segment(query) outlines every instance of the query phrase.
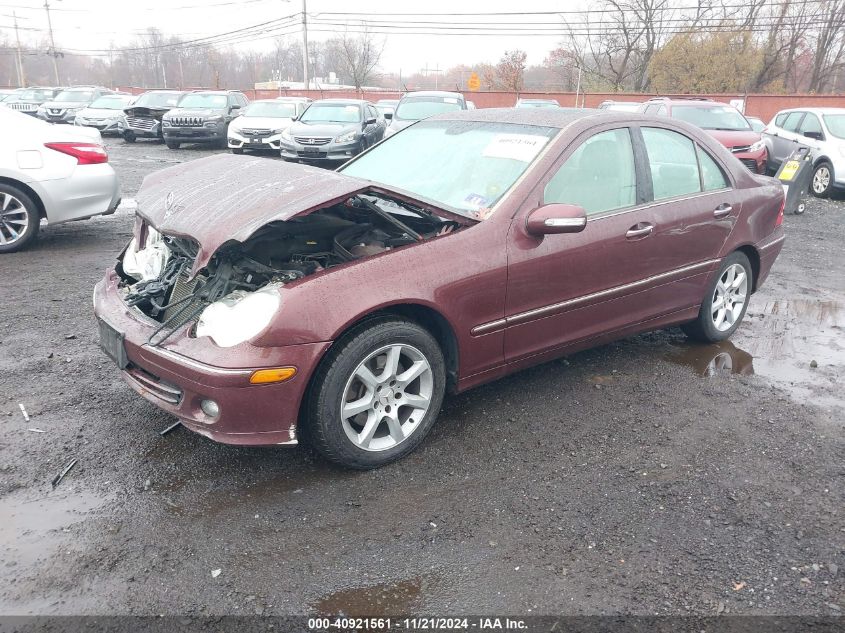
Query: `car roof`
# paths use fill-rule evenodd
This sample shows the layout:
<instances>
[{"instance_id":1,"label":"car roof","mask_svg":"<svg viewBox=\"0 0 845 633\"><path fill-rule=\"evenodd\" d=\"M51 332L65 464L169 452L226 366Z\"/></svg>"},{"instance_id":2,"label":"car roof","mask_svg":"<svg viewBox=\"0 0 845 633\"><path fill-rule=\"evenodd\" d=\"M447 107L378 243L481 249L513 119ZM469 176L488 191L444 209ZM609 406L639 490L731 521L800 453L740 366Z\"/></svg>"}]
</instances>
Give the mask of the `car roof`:
<instances>
[{"instance_id":1,"label":"car roof","mask_svg":"<svg viewBox=\"0 0 845 633\"><path fill-rule=\"evenodd\" d=\"M312 105L322 103L344 104L349 105L364 105L368 103L368 102L364 100L354 99L332 98L324 99L317 100L312 102Z\"/></svg>"},{"instance_id":2,"label":"car roof","mask_svg":"<svg viewBox=\"0 0 845 633\"><path fill-rule=\"evenodd\" d=\"M464 99L464 97L461 93L445 91L413 91L403 94L403 99L410 96L431 96L446 97Z\"/></svg>"},{"instance_id":3,"label":"car roof","mask_svg":"<svg viewBox=\"0 0 845 633\"><path fill-rule=\"evenodd\" d=\"M817 114L845 114L845 108L827 107L797 107L795 108L784 109L777 112L776 116L783 113L794 112L809 112Z\"/></svg>"},{"instance_id":4,"label":"car roof","mask_svg":"<svg viewBox=\"0 0 845 633\"><path fill-rule=\"evenodd\" d=\"M595 109L580 109L570 108L548 109L486 108L473 110L457 110L433 116L426 120L462 120L482 122L496 122L535 125L562 129L576 121L590 117L602 117L608 121L655 120L654 117L627 112L611 112Z\"/></svg>"}]
</instances>

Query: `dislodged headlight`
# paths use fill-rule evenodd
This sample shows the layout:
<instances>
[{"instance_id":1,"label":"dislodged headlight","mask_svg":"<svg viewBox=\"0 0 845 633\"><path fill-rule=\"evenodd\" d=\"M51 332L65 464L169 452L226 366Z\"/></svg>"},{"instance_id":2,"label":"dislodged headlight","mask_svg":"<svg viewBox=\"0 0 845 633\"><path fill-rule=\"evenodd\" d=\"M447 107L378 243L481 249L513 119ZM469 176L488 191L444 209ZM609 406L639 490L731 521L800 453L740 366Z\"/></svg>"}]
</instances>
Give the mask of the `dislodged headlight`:
<instances>
[{"instance_id":1,"label":"dislodged headlight","mask_svg":"<svg viewBox=\"0 0 845 633\"><path fill-rule=\"evenodd\" d=\"M358 136L358 131L354 130L336 137L335 142L338 143L352 142L356 140Z\"/></svg>"},{"instance_id":2,"label":"dislodged headlight","mask_svg":"<svg viewBox=\"0 0 845 633\"><path fill-rule=\"evenodd\" d=\"M286 128L278 128L272 130L272 135L281 134L285 132Z\"/></svg>"},{"instance_id":3,"label":"dislodged headlight","mask_svg":"<svg viewBox=\"0 0 845 633\"><path fill-rule=\"evenodd\" d=\"M765 148L765 142L761 139L750 146L748 151L752 153L759 151Z\"/></svg>"},{"instance_id":4,"label":"dislodged headlight","mask_svg":"<svg viewBox=\"0 0 845 633\"><path fill-rule=\"evenodd\" d=\"M161 234L152 227L148 227L146 241L143 247L136 251L136 241L134 236L127 248L122 263L123 271L135 279L146 281L156 279L160 277L170 256L170 250L162 239Z\"/></svg>"},{"instance_id":5,"label":"dislodged headlight","mask_svg":"<svg viewBox=\"0 0 845 633\"><path fill-rule=\"evenodd\" d=\"M268 326L281 305L281 298L278 290L281 284L270 284L254 292L236 291L205 308L199 319L196 330L197 336L209 336L219 347L231 347L251 339L256 336Z\"/></svg>"}]
</instances>

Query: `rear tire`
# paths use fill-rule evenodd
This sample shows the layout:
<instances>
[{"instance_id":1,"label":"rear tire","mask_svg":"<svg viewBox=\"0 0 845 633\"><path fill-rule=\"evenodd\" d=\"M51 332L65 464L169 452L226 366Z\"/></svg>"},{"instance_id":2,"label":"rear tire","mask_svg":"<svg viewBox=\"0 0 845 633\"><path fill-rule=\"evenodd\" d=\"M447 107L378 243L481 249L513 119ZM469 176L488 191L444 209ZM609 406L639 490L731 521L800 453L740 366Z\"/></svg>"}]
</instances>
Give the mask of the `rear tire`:
<instances>
[{"instance_id":1,"label":"rear tire","mask_svg":"<svg viewBox=\"0 0 845 633\"><path fill-rule=\"evenodd\" d=\"M11 185L0 183L0 254L15 252L27 247L37 236L40 226L40 211L33 199L25 192Z\"/></svg>"},{"instance_id":2,"label":"rear tire","mask_svg":"<svg viewBox=\"0 0 845 633\"><path fill-rule=\"evenodd\" d=\"M826 161L821 161L814 167L810 189L814 196L820 198L827 198L832 191L834 183L834 174L832 164Z\"/></svg>"},{"instance_id":3,"label":"rear tire","mask_svg":"<svg viewBox=\"0 0 845 633\"><path fill-rule=\"evenodd\" d=\"M363 470L377 468L406 456L422 442L437 418L445 391L446 378L443 354L435 338L416 322L390 317L367 320L352 330L333 345L314 377L307 400L304 419L304 434L313 448L328 460L348 468Z\"/></svg>"},{"instance_id":4,"label":"rear tire","mask_svg":"<svg viewBox=\"0 0 845 633\"><path fill-rule=\"evenodd\" d=\"M745 315L753 286L753 272L748 258L743 252L735 251L724 259L718 271L708 285L697 319L681 326L685 334L693 340L710 343L721 341L729 338L738 327Z\"/></svg>"},{"instance_id":5,"label":"rear tire","mask_svg":"<svg viewBox=\"0 0 845 633\"><path fill-rule=\"evenodd\" d=\"M167 147L172 150L177 150L181 147L181 143L180 142L172 141L165 141Z\"/></svg>"}]
</instances>

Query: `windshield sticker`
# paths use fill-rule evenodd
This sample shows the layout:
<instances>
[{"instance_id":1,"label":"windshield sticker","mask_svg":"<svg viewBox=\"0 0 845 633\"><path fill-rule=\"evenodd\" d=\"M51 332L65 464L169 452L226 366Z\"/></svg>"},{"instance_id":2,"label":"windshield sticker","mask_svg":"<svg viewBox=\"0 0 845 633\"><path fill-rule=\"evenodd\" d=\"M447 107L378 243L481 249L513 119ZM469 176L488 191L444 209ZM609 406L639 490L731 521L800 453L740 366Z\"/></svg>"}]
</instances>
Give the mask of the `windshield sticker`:
<instances>
[{"instance_id":1,"label":"windshield sticker","mask_svg":"<svg viewBox=\"0 0 845 633\"><path fill-rule=\"evenodd\" d=\"M344 107L345 112L346 111L353 112L357 112L358 110L358 106L356 105L348 105Z\"/></svg>"},{"instance_id":2,"label":"windshield sticker","mask_svg":"<svg viewBox=\"0 0 845 633\"><path fill-rule=\"evenodd\" d=\"M458 100L455 98L448 98L448 97L443 99L444 102L447 103L453 104L458 103Z\"/></svg>"},{"instance_id":3,"label":"windshield sticker","mask_svg":"<svg viewBox=\"0 0 845 633\"><path fill-rule=\"evenodd\" d=\"M464 202L474 207L479 208L486 204L489 200L487 198L479 194L471 193L464 200Z\"/></svg>"},{"instance_id":4,"label":"windshield sticker","mask_svg":"<svg viewBox=\"0 0 845 633\"><path fill-rule=\"evenodd\" d=\"M527 163L533 160L548 141L547 137L538 135L518 134L496 134L484 149L482 155L487 157L512 159Z\"/></svg>"}]
</instances>

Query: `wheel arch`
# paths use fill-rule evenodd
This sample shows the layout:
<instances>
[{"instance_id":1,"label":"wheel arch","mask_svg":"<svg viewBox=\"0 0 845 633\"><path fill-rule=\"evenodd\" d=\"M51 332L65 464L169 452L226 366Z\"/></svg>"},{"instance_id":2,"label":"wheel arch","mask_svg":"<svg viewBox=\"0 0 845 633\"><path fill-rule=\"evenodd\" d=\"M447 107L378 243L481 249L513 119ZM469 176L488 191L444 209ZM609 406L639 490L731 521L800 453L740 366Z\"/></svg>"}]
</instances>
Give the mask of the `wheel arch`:
<instances>
[{"instance_id":1,"label":"wheel arch","mask_svg":"<svg viewBox=\"0 0 845 633\"><path fill-rule=\"evenodd\" d=\"M740 252L746 255L751 265L753 278L752 281L752 292L756 292L761 267L761 263L759 251L752 244L747 244L738 247L734 252Z\"/></svg>"},{"instance_id":2,"label":"wheel arch","mask_svg":"<svg viewBox=\"0 0 845 633\"><path fill-rule=\"evenodd\" d=\"M22 182L12 178L0 176L0 184L4 184L18 188L32 198L38 208L40 218L46 218L46 208L41 198L34 189Z\"/></svg>"}]
</instances>

